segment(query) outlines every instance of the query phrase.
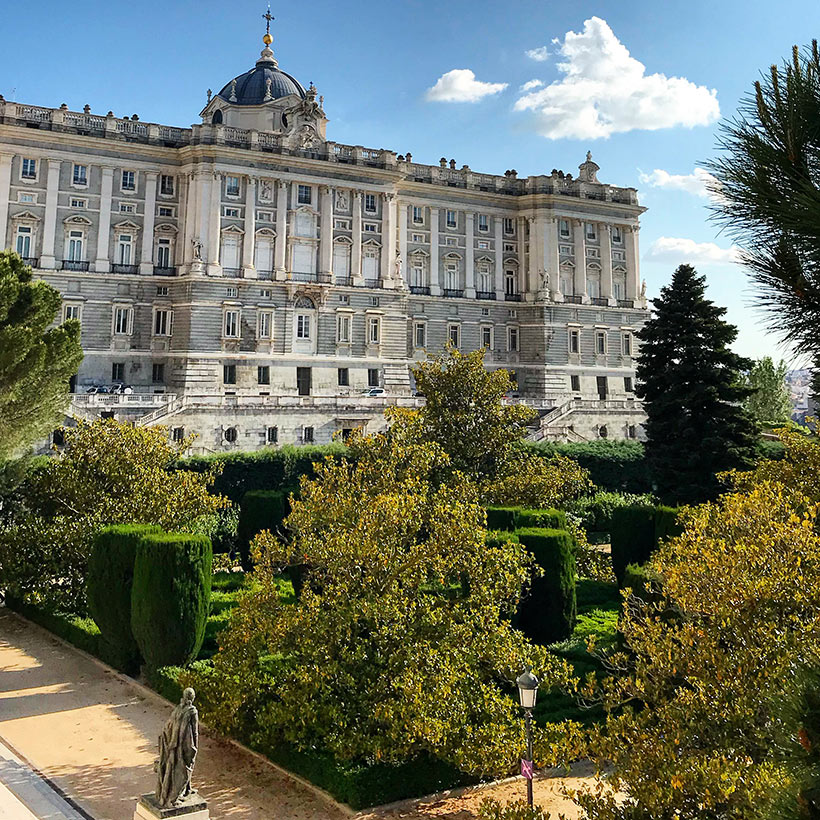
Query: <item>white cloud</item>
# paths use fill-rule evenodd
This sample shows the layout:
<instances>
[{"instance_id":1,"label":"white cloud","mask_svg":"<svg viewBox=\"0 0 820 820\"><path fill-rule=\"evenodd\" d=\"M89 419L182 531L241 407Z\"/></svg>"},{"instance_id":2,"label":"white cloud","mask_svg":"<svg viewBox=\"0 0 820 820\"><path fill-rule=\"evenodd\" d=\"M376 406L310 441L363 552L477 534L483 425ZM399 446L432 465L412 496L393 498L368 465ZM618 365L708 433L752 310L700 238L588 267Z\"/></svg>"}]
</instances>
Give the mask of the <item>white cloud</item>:
<instances>
[{"instance_id":1,"label":"white cloud","mask_svg":"<svg viewBox=\"0 0 820 820\"><path fill-rule=\"evenodd\" d=\"M537 62L543 62L548 60L550 54L546 46L543 46L535 49L528 50L524 53L527 57Z\"/></svg>"},{"instance_id":2,"label":"white cloud","mask_svg":"<svg viewBox=\"0 0 820 820\"><path fill-rule=\"evenodd\" d=\"M685 191L698 197L705 198L712 195L707 189L707 185L717 183L716 178L708 172L700 168L695 168L691 174L672 174L662 169L655 169L649 174L639 171L639 176L641 183L654 187Z\"/></svg>"},{"instance_id":3,"label":"white cloud","mask_svg":"<svg viewBox=\"0 0 820 820\"><path fill-rule=\"evenodd\" d=\"M662 73L646 74L645 66L630 55L628 49L618 40L604 19L593 17L585 21L582 33L568 31L557 49L563 59L557 66L564 76L546 87L524 94L516 101L515 110L531 112L536 132L550 139L569 138L583 139L606 138L615 133L637 130L653 130L678 126L691 127L710 124L719 118L719 107L715 90L696 85L683 77L668 77Z\"/></svg>"},{"instance_id":4,"label":"white cloud","mask_svg":"<svg viewBox=\"0 0 820 820\"><path fill-rule=\"evenodd\" d=\"M722 248L711 242L700 243L688 238L662 236L652 243L646 256L650 260L665 261L677 264L691 264L696 265L700 263L725 264L740 262L738 249L734 246L727 248Z\"/></svg>"},{"instance_id":5,"label":"white cloud","mask_svg":"<svg viewBox=\"0 0 820 820\"><path fill-rule=\"evenodd\" d=\"M541 87L545 84L544 81L537 79L532 79L521 86L519 90L521 92L526 92Z\"/></svg>"},{"instance_id":6,"label":"white cloud","mask_svg":"<svg viewBox=\"0 0 820 820\"><path fill-rule=\"evenodd\" d=\"M490 83L476 80L474 72L469 69L454 69L443 74L427 92L426 97L427 101L450 102L476 102L487 96L499 93L507 87L508 83Z\"/></svg>"}]
</instances>

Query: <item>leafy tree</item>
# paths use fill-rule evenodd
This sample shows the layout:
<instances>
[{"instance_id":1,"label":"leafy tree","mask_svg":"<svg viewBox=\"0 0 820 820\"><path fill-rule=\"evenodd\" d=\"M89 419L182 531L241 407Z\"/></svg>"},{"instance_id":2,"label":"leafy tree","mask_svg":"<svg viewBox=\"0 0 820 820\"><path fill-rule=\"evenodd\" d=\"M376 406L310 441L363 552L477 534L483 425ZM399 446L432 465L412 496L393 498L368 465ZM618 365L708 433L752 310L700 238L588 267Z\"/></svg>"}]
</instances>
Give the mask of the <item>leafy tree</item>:
<instances>
[{"instance_id":1,"label":"leafy tree","mask_svg":"<svg viewBox=\"0 0 820 820\"><path fill-rule=\"evenodd\" d=\"M753 392L744 400L744 407L751 418L759 425L772 427L788 422L791 416L792 406L790 395L785 384L785 377L788 371L788 365L783 360L776 364L771 357L766 356L756 361L744 380L744 386Z\"/></svg>"},{"instance_id":2,"label":"leafy tree","mask_svg":"<svg viewBox=\"0 0 820 820\"><path fill-rule=\"evenodd\" d=\"M389 433L353 440L355 460L317 465L316 479L303 478L287 524L293 536L288 545L266 531L255 538L256 584L240 602L228 628L222 633L212 672L193 673L185 679L197 688L205 719L220 730L247 736L262 744L288 741L305 750L326 749L340 759L396 762L427 752L476 772L507 772L523 747L522 725L515 702L506 693L523 662L531 664L548 685L569 676L565 664L532 645L509 623L534 568L532 559L514 542L485 543L484 512L476 486L459 472L451 483L438 480L449 471L448 458L434 442L417 442L400 426ZM304 585L296 603L282 602L275 576L285 565L306 565Z\"/></svg>"},{"instance_id":3,"label":"leafy tree","mask_svg":"<svg viewBox=\"0 0 820 820\"><path fill-rule=\"evenodd\" d=\"M743 249L742 257L759 289L757 300L767 310L770 326L801 352L814 355L820 352L820 237L817 228L820 217L820 55L816 40L803 55L795 45L790 60L779 67L772 65L769 74L754 84L754 91L741 105L737 117L723 124L719 146L723 154L706 165L715 177L713 207L718 220Z\"/></svg>"},{"instance_id":4,"label":"leafy tree","mask_svg":"<svg viewBox=\"0 0 820 820\"><path fill-rule=\"evenodd\" d=\"M80 344L80 324L74 319L55 327L51 327L61 308L61 297L58 291L42 280L33 281L31 268L26 266L18 255L10 251L1 251L0 256L0 428L4 431L0 441L0 460L8 458L43 436L61 422L67 401L69 379L77 370L83 356Z\"/></svg>"},{"instance_id":5,"label":"leafy tree","mask_svg":"<svg viewBox=\"0 0 820 820\"><path fill-rule=\"evenodd\" d=\"M647 436L646 453L659 495L668 500L689 503L715 497L720 488L717 472L751 465L754 454L754 424L740 405L750 392L739 384L739 371L750 368L751 363L732 352L729 347L737 335L737 329L722 319L726 311L705 298L705 280L690 265L681 265L674 273L670 284L662 289L660 297L653 300L654 314L639 332L641 347L637 370L636 394L643 399L648 419L645 426Z\"/></svg>"},{"instance_id":6,"label":"leafy tree","mask_svg":"<svg viewBox=\"0 0 820 820\"><path fill-rule=\"evenodd\" d=\"M164 428L140 428L108 419L64 429L65 445L62 453L38 466L25 481L18 494L22 502L0 529L0 586L14 597L76 612L85 612L85 583L94 534L105 525L125 523L157 524L164 529L186 531L201 530L224 504L224 498L208 494L214 474L174 470L174 464L191 442L171 443Z\"/></svg>"}]
</instances>

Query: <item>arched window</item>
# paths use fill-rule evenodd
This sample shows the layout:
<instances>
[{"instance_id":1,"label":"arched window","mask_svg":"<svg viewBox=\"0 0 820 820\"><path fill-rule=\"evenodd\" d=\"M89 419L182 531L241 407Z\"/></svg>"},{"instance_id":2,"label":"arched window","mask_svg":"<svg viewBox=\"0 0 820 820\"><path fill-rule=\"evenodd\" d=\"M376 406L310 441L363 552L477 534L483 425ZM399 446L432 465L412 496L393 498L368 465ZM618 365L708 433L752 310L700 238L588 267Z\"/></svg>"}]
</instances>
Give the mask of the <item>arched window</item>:
<instances>
[{"instance_id":1,"label":"arched window","mask_svg":"<svg viewBox=\"0 0 820 820\"><path fill-rule=\"evenodd\" d=\"M311 310L315 309L315 305L313 301L308 297L300 294L301 295L296 296L294 303L295 308L300 309L307 309Z\"/></svg>"},{"instance_id":2,"label":"arched window","mask_svg":"<svg viewBox=\"0 0 820 820\"><path fill-rule=\"evenodd\" d=\"M228 427L224 432L224 436L226 441L230 443L236 442L238 436L236 427Z\"/></svg>"},{"instance_id":3,"label":"arched window","mask_svg":"<svg viewBox=\"0 0 820 820\"><path fill-rule=\"evenodd\" d=\"M217 109L214 113L212 117L212 124L216 125L217 124L223 124L223 114L221 110Z\"/></svg>"}]
</instances>

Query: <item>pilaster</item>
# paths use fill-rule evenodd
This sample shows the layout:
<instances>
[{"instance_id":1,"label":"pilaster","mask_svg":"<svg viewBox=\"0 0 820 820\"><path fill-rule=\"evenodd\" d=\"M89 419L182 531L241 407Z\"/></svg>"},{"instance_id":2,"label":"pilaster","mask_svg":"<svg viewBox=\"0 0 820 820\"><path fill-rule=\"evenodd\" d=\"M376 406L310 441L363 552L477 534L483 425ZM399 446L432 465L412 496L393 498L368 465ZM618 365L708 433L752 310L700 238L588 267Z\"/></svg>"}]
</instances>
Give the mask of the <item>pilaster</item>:
<instances>
[{"instance_id":1,"label":"pilaster","mask_svg":"<svg viewBox=\"0 0 820 820\"><path fill-rule=\"evenodd\" d=\"M362 269L362 192L359 190L354 190L352 198L352 233L351 272L352 280L354 285L361 285L363 282Z\"/></svg>"},{"instance_id":2,"label":"pilaster","mask_svg":"<svg viewBox=\"0 0 820 820\"><path fill-rule=\"evenodd\" d=\"M518 273L518 288L521 293L526 292L526 283L528 278L530 261L532 258L532 247L527 252L527 230L529 223L528 217L519 217L517 223L518 251L519 264Z\"/></svg>"},{"instance_id":3,"label":"pilaster","mask_svg":"<svg viewBox=\"0 0 820 820\"><path fill-rule=\"evenodd\" d=\"M601 297L607 299L610 304L613 304L613 278L612 263L611 240L611 227L607 222L599 225L601 264Z\"/></svg>"},{"instance_id":4,"label":"pilaster","mask_svg":"<svg viewBox=\"0 0 820 820\"><path fill-rule=\"evenodd\" d=\"M158 172L148 171L146 175L146 187L143 222L142 246L139 269L141 274L148 275L153 275L154 233Z\"/></svg>"},{"instance_id":5,"label":"pilaster","mask_svg":"<svg viewBox=\"0 0 820 820\"><path fill-rule=\"evenodd\" d=\"M112 201L114 168L109 166L103 166L102 173L99 221L97 243L97 252L94 267L95 272L110 272L110 236Z\"/></svg>"},{"instance_id":6,"label":"pilaster","mask_svg":"<svg viewBox=\"0 0 820 820\"><path fill-rule=\"evenodd\" d=\"M383 195L382 226L381 276L384 286L390 288L394 287L393 278L396 248L395 225L396 198L394 193L386 191Z\"/></svg>"},{"instance_id":7,"label":"pilaster","mask_svg":"<svg viewBox=\"0 0 820 820\"><path fill-rule=\"evenodd\" d=\"M398 267L402 281L396 285L404 288L407 282L408 274L407 240L409 216L408 212L409 206L405 203L398 202L398 208L399 222L398 231L399 263Z\"/></svg>"},{"instance_id":8,"label":"pilaster","mask_svg":"<svg viewBox=\"0 0 820 820\"><path fill-rule=\"evenodd\" d=\"M495 262L495 290L497 299L503 300L504 288L504 264L503 241L503 218L497 215L494 219Z\"/></svg>"},{"instance_id":9,"label":"pilaster","mask_svg":"<svg viewBox=\"0 0 820 820\"><path fill-rule=\"evenodd\" d=\"M585 227L584 222L579 220L573 220L574 239L575 261L574 284L574 296L581 296L582 302L588 302L586 283L586 260Z\"/></svg>"},{"instance_id":10,"label":"pilaster","mask_svg":"<svg viewBox=\"0 0 820 820\"><path fill-rule=\"evenodd\" d=\"M430 293L434 296L441 296L441 287L439 265L439 209L431 206L430 211Z\"/></svg>"},{"instance_id":11,"label":"pilaster","mask_svg":"<svg viewBox=\"0 0 820 820\"><path fill-rule=\"evenodd\" d=\"M328 186L320 186L320 221L319 270L321 276L332 277L333 235L333 221L332 216L333 212L332 189Z\"/></svg>"},{"instance_id":12,"label":"pilaster","mask_svg":"<svg viewBox=\"0 0 820 820\"><path fill-rule=\"evenodd\" d=\"M206 202L203 197L203 207L208 208L204 218L208 225L208 231L207 242L204 242L204 246L207 250L206 258L208 275L221 276L221 266L219 258L221 234L221 206L223 175L218 173L210 173L210 195Z\"/></svg>"},{"instance_id":13,"label":"pilaster","mask_svg":"<svg viewBox=\"0 0 820 820\"><path fill-rule=\"evenodd\" d=\"M11 246L13 239L9 239L8 234L8 221L10 188L12 160L14 155L10 153L0 153L0 249L4 249ZM31 250L32 256L37 254L33 246Z\"/></svg>"},{"instance_id":14,"label":"pilaster","mask_svg":"<svg viewBox=\"0 0 820 820\"><path fill-rule=\"evenodd\" d=\"M276 208L276 233L274 262L276 281L283 281L286 277L287 220L288 204L287 198L288 194L286 181L279 181L275 184L277 189Z\"/></svg>"},{"instance_id":15,"label":"pilaster","mask_svg":"<svg viewBox=\"0 0 820 820\"><path fill-rule=\"evenodd\" d=\"M40 257L40 268L54 269L56 265L55 252L55 242L57 211L57 203L61 162L57 160L48 160L48 169L46 199L43 228L42 251ZM106 270L108 270L107 263L107 252L111 205L111 181L113 177L113 168L103 168L103 186L100 210L100 237L102 237L102 228L105 221L105 228ZM108 186L107 209L105 203L106 172L108 172ZM103 240L99 238L98 243L98 249Z\"/></svg>"},{"instance_id":16,"label":"pilaster","mask_svg":"<svg viewBox=\"0 0 820 820\"><path fill-rule=\"evenodd\" d=\"M557 217L552 217L547 221L546 262L546 269L551 301L561 301L560 292L560 268L559 245L559 221Z\"/></svg>"},{"instance_id":17,"label":"pilaster","mask_svg":"<svg viewBox=\"0 0 820 820\"><path fill-rule=\"evenodd\" d=\"M466 231L465 264L465 298L475 298L476 294L475 283L475 263L474 259L475 253L474 249L475 243L475 215L472 211L465 214Z\"/></svg>"},{"instance_id":18,"label":"pilaster","mask_svg":"<svg viewBox=\"0 0 820 820\"><path fill-rule=\"evenodd\" d=\"M255 249L256 201L257 179L248 176L246 183L243 247L242 264L242 278L251 279L258 278L254 262Z\"/></svg>"},{"instance_id":19,"label":"pilaster","mask_svg":"<svg viewBox=\"0 0 820 820\"><path fill-rule=\"evenodd\" d=\"M635 301L636 307L640 296L640 276L638 242L638 236L639 226L625 226L625 237L626 263L627 270L626 281L626 298Z\"/></svg>"}]
</instances>

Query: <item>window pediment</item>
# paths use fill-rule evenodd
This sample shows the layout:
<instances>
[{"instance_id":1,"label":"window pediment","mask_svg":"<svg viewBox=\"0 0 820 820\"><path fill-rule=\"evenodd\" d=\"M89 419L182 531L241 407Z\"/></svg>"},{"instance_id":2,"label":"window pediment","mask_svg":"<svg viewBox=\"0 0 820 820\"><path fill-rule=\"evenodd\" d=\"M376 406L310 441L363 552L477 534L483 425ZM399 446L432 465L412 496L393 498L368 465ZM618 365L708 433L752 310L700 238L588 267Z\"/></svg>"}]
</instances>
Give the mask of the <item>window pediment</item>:
<instances>
[{"instance_id":1,"label":"window pediment","mask_svg":"<svg viewBox=\"0 0 820 820\"><path fill-rule=\"evenodd\" d=\"M414 250L408 255L412 258L414 257L425 258L429 257L429 253L423 249L419 248L419 249Z\"/></svg>"},{"instance_id":2,"label":"window pediment","mask_svg":"<svg viewBox=\"0 0 820 820\"><path fill-rule=\"evenodd\" d=\"M575 267L575 263L569 260L565 261L564 261L560 264L561 269L572 269Z\"/></svg>"},{"instance_id":3,"label":"window pediment","mask_svg":"<svg viewBox=\"0 0 820 820\"><path fill-rule=\"evenodd\" d=\"M141 226L133 222L125 220L127 221L118 222L112 225L112 228L118 230L128 230L133 232L141 230Z\"/></svg>"},{"instance_id":4,"label":"window pediment","mask_svg":"<svg viewBox=\"0 0 820 820\"><path fill-rule=\"evenodd\" d=\"M69 225L74 225L91 226L93 221L85 217L77 215L72 215L63 220L64 224Z\"/></svg>"},{"instance_id":5,"label":"window pediment","mask_svg":"<svg viewBox=\"0 0 820 820\"><path fill-rule=\"evenodd\" d=\"M39 222L41 217L29 211L23 211L12 216L12 220L20 222Z\"/></svg>"},{"instance_id":6,"label":"window pediment","mask_svg":"<svg viewBox=\"0 0 820 820\"><path fill-rule=\"evenodd\" d=\"M373 248L381 248L381 243L374 239L367 239L361 245Z\"/></svg>"},{"instance_id":7,"label":"window pediment","mask_svg":"<svg viewBox=\"0 0 820 820\"><path fill-rule=\"evenodd\" d=\"M477 262L483 262L492 264L494 262L493 258L487 255L483 255L475 258L476 263Z\"/></svg>"},{"instance_id":8,"label":"window pediment","mask_svg":"<svg viewBox=\"0 0 820 820\"><path fill-rule=\"evenodd\" d=\"M346 236L338 236L334 238L334 243L338 244L347 245L352 245L352 239Z\"/></svg>"},{"instance_id":9,"label":"window pediment","mask_svg":"<svg viewBox=\"0 0 820 820\"><path fill-rule=\"evenodd\" d=\"M461 260L462 256L456 253L451 252L446 254L445 254L444 258L446 259L453 260Z\"/></svg>"},{"instance_id":10,"label":"window pediment","mask_svg":"<svg viewBox=\"0 0 820 820\"><path fill-rule=\"evenodd\" d=\"M230 225L222 228L221 233L224 234L244 235L244 230L238 226L234 225Z\"/></svg>"},{"instance_id":11,"label":"window pediment","mask_svg":"<svg viewBox=\"0 0 820 820\"><path fill-rule=\"evenodd\" d=\"M170 223L162 223L155 226L155 233L178 233L178 228Z\"/></svg>"},{"instance_id":12,"label":"window pediment","mask_svg":"<svg viewBox=\"0 0 820 820\"><path fill-rule=\"evenodd\" d=\"M270 228L258 228L255 232L255 236L270 237L276 237L276 231Z\"/></svg>"}]
</instances>

